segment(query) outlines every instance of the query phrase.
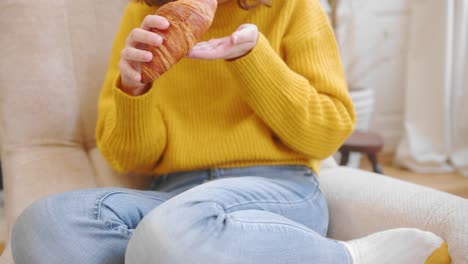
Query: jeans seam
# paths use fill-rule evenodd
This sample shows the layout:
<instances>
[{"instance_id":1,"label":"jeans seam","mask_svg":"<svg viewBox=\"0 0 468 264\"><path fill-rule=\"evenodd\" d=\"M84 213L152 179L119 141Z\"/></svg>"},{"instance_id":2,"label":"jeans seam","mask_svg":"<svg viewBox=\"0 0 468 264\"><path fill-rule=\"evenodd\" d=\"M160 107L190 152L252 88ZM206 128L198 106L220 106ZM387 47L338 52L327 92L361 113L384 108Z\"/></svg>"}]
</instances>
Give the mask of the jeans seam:
<instances>
[{"instance_id":1,"label":"jeans seam","mask_svg":"<svg viewBox=\"0 0 468 264\"><path fill-rule=\"evenodd\" d=\"M123 232L128 236L126 237L130 237L132 236L132 232L130 232L130 230L122 225L122 224L115 221L109 220L102 220L100 221L104 221L104 226L109 230L114 231Z\"/></svg>"},{"instance_id":2,"label":"jeans seam","mask_svg":"<svg viewBox=\"0 0 468 264\"><path fill-rule=\"evenodd\" d=\"M318 189L317 188L316 192L311 195L306 197L299 200L291 201L278 201L266 200L254 201L250 201L229 206L223 208L227 212L233 208L239 206L241 206L251 204L273 204L271 203L278 204L296 204L308 201L315 199L318 195L320 193Z\"/></svg>"},{"instance_id":3,"label":"jeans seam","mask_svg":"<svg viewBox=\"0 0 468 264\"><path fill-rule=\"evenodd\" d=\"M129 192L121 191L108 191L98 195L94 202L92 213L93 215L91 219L104 222L104 226L107 230L116 231L123 233L129 238L132 236L132 232L124 224L114 221L107 219L101 219L101 214L102 204L105 199L110 196L116 194L123 194L135 196L148 198L154 200L165 202L166 200L161 199L142 194L138 194Z\"/></svg>"},{"instance_id":4,"label":"jeans seam","mask_svg":"<svg viewBox=\"0 0 468 264\"><path fill-rule=\"evenodd\" d=\"M312 230L305 229L301 227L296 226L291 224L281 222L265 221L252 221L242 220L231 215L228 216L229 220L240 223L257 224L262 224L277 225L289 227L306 232L312 234L317 235L318 233Z\"/></svg>"},{"instance_id":5,"label":"jeans seam","mask_svg":"<svg viewBox=\"0 0 468 264\"><path fill-rule=\"evenodd\" d=\"M100 219L101 213L102 204L105 199L110 196L114 194L124 194L137 196L141 197L145 197L150 199L157 200L163 202L167 201L165 200L153 197L147 195L137 194L121 191L112 191L110 192L105 192L97 196L94 203L93 208L93 218L91 219L98 220L103 220L105 219Z\"/></svg>"}]
</instances>

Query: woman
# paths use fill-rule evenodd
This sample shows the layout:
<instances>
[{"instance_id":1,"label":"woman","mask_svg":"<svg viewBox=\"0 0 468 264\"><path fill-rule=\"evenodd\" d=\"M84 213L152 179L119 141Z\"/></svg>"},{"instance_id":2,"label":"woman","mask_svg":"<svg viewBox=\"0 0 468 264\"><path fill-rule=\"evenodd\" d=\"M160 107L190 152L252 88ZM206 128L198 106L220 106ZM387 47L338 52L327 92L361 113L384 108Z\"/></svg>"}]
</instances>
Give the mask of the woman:
<instances>
[{"instance_id":1,"label":"woman","mask_svg":"<svg viewBox=\"0 0 468 264\"><path fill-rule=\"evenodd\" d=\"M99 116L96 133L99 148L110 164L118 171L155 175L154 181L147 191L113 188L84 190L55 195L36 202L20 216L14 228L12 242L14 259L17 264L69 264L226 263L423 263L442 242L436 235L413 229L396 229L374 234L361 239L345 242L327 239L328 210L316 178L320 161L334 153L353 129L355 118L333 33L318 0L275 1L270 8L261 5L247 11L246 3L226 0L220 0L214 21L203 42L197 44L184 59L152 83L141 83L141 63L152 60L152 54L144 50L145 45L160 46L163 39L149 28L166 30L171 26L165 18L152 15L163 2L150 0L146 3L132 2L127 7L115 40L109 68L99 101Z\"/></svg>"}]
</instances>

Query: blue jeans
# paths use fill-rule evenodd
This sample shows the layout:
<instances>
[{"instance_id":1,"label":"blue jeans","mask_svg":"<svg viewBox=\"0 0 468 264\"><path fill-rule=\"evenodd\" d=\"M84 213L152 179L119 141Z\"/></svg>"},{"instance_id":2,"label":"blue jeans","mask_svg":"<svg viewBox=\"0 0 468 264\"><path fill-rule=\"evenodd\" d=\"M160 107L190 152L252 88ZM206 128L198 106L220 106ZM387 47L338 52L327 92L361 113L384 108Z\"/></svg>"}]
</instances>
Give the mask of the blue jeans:
<instances>
[{"instance_id":1,"label":"blue jeans","mask_svg":"<svg viewBox=\"0 0 468 264\"><path fill-rule=\"evenodd\" d=\"M15 224L12 235L12 247L15 264L175 264L190 263L253 264L317 263L324 264L352 263L349 253L341 243L325 238L328 224L328 211L325 199L319 189L317 179L310 169L302 166L258 166L243 168L215 169L169 174L155 179L150 190L144 191L119 188L107 188L83 190L54 195L38 201L24 211Z\"/></svg>"}]
</instances>

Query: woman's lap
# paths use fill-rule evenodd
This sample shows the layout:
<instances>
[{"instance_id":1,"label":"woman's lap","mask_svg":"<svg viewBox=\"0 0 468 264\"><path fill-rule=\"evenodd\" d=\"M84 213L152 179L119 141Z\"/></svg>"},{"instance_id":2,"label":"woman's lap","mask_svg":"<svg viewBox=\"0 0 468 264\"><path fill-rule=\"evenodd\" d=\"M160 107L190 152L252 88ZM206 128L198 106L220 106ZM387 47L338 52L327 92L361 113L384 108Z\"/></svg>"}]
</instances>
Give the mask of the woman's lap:
<instances>
[{"instance_id":1,"label":"woman's lap","mask_svg":"<svg viewBox=\"0 0 468 264\"><path fill-rule=\"evenodd\" d=\"M245 213L254 210L278 215L297 225L324 235L328 224L328 213L324 199L318 188L316 180L303 177L237 177L216 180L196 187L176 196L180 191L174 189L171 193L155 191L141 191L117 188L84 190L55 195L39 201L25 211L18 220L13 232L13 249L16 262L26 264L33 263L38 264L72 263L86 263L91 264L124 263L125 250L134 230L146 214L154 215L155 209L169 200L168 206L181 206L177 202L192 203L187 207L183 205L184 211L179 211L174 208L163 218L172 222L169 227L179 227L185 220L192 221L198 217L206 217L206 212L197 212L194 204L208 202L221 206L226 214L232 215L231 220L235 221L234 217L247 217ZM183 238L175 237L170 243L176 245ZM147 221L153 221L150 216ZM194 224L187 222L188 226ZM167 210L162 207L161 211Z\"/></svg>"},{"instance_id":2,"label":"woman's lap","mask_svg":"<svg viewBox=\"0 0 468 264\"><path fill-rule=\"evenodd\" d=\"M150 212L135 231L127 249L126 264L149 264L156 258L160 264L170 264L186 263L187 258L193 263L221 263L225 264L238 263L313 263L347 263L349 256L342 245L324 237L328 223L328 213L324 199L315 182L303 177L284 178L280 177L269 178L263 177L238 177L217 180L195 187L172 198Z\"/></svg>"}]
</instances>

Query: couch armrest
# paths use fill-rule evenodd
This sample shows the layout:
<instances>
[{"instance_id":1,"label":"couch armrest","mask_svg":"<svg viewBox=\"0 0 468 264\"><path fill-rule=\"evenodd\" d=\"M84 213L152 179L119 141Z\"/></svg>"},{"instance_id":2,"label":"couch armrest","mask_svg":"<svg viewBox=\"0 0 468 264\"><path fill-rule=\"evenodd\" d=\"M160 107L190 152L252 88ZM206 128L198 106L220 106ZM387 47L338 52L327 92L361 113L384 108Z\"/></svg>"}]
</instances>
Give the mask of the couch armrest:
<instances>
[{"instance_id":1,"label":"couch armrest","mask_svg":"<svg viewBox=\"0 0 468 264\"><path fill-rule=\"evenodd\" d=\"M320 171L328 169L337 168L338 166L337 162L336 161L332 155L321 162Z\"/></svg>"},{"instance_id":2,"label":"couch armrest","mask_svg":"<svg viewBox=\"0 0 468 264\"><path fill-rule=\"evenodd\" d=\"M330 211L330 223L329 236L341 240L347 240L363 236L381 230L402 227L412 227L433 232L446 240L448 244L450 253L454 264L468 263L468 200L443 192L357 169L339 167L331 169L323 170L319 178L322 190L327 198Z\"/></svg>"}]
</instances>

